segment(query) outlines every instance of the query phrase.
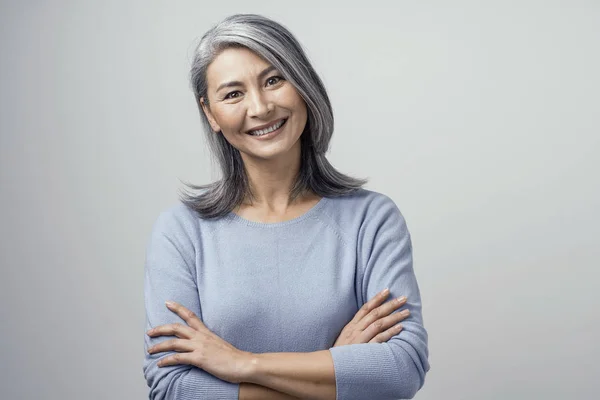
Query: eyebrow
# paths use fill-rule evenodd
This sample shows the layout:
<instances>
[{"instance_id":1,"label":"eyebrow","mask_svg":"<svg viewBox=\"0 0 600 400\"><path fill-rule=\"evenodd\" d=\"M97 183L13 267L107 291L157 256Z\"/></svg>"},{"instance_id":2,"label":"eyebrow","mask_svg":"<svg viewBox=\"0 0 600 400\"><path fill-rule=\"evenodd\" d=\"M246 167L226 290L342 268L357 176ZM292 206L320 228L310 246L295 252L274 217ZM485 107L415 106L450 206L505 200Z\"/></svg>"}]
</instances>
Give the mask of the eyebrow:
<instances>
[{"instance_id":1,"label":"eyebrow","mask_svg":"<svg viewBox=\"0 0 600 400\"><path fill-rule=\"evenodd\" d=\"M231 81L222 84L216 89L216 93L217 92L224 88L231 87L243 86L243 83L239 81ZM268 74L273 71L276 70L276 66L270 66L265 69L258 75L258 79L261 80Z\"/></svg>"}]
</instances>

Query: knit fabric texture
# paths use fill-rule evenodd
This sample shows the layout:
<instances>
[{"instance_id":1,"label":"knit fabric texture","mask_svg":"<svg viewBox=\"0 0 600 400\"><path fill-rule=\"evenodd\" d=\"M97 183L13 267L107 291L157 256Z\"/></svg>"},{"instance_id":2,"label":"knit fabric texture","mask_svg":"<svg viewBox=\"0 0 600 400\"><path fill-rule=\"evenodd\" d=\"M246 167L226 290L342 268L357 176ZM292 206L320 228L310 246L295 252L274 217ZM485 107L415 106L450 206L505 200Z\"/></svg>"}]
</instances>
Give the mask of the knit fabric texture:
<instances>
[{"instance_id":1,"label":"knit fabric texture","mask_svg":"<svg viewBox=\"0 0 600 400\"><path fill-rule=\"evenodd\" d=\"M405 219L394 202L383 193L362 189L351 194L333 198L324 197L306 213L292 220L275 223L260 223L247 220L232 212L219 219L205 219L179 201L161 212L153 226L146 251L144 291L146 315L146 330L169 323L186 323L164 305L167 300L178 302L195 313L210 330L239 349L253 353L330 351L334 365L338 400L396 399L411 398L421 388L429 368L427 338L423 322L420 293L413 268L412 242ZM151 338L144 333L144 351L143 372L150 390L149 400L238 400L239 385L221 380L201 369L188 365L157 367L157 361L173 352L147 354L148 347L173 337L162 336ZM390 289L390 299L404 295L409 300L398 311L409 308L410 316L402 322L403 330L385 343L368 343L332 347L342 329L354 316L362 305L386 287Z\"/></svg>"}]
</instances>

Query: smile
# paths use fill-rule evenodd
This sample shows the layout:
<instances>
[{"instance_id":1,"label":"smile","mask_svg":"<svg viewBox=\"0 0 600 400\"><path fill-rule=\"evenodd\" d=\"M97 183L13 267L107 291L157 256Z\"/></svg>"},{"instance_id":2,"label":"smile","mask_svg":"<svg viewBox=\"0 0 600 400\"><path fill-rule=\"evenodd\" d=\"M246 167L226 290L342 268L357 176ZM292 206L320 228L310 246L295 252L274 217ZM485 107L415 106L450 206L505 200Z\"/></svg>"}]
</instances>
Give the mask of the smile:
<instances>
[{"instance_id":1,"label":"smile","mask_svg":"<svg viewBox=\"0 0 600 400\"><path fill-rule=\"evenodd\" d=\"M253 136L262 136L272 132L280 128L284 125L287 120L287 118L283 119L276 123L266 128L258 130L252 130L247 133Z\"/></svg>"}]
</instances>

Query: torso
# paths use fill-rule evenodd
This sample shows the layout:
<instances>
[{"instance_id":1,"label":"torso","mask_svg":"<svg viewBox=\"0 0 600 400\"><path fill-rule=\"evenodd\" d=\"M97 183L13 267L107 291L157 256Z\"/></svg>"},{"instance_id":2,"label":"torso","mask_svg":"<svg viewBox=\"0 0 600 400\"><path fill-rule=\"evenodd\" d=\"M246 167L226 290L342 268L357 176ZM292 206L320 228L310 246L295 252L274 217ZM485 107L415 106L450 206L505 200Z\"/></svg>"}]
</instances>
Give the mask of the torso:
<instances>
[{"instance_id":1,"label":"torso","mask_svg":"<svg viewBox=\"0 0 600 400\"><path fill-rule=\"evenodd\" d=\"M299 204L274 222L274 218L266 222L258 213L247 212L211 222L200 230L202 236L197 241L196 280L204 324L213 332L238 348L249 352L307 352L327 349L331 347L343 327L359 309L356 294L356 244L347 227L342 228L343 235L337 229L338 224L327 218L323 213L327 207L326 199L310 199Z\"/></svg>"}]
</instances>

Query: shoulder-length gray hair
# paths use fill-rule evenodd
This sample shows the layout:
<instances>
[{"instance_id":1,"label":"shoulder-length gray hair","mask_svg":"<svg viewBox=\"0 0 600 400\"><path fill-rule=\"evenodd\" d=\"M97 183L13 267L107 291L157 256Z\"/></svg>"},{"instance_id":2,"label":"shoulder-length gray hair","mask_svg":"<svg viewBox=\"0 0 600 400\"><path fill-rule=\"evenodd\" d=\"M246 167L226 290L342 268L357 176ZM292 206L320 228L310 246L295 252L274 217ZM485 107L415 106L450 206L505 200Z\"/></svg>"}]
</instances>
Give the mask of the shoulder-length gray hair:
<instances>
[{"instance_id":1,"label":"shoulder-length gray hair","mask_svg":"<svg viewBox=\"0 0 600 400\"><path fill-rule=\"evenodd\" d=\"M189 188L202 191L196 195L180 192L181 201L205 218L216 218L228 214L246 198L254 199L240 153L222 135L214 133L201 107L200 98L207 100L207 89L206 72L209 65L222 50L232 47L243 47L253 51L275 67L282 76L294 86L306 103L307 109L307 124L301 136L301 157L300 170L290 194L291 201L310 189L321 197L336 197L352 192L362 187L367 181L342 174L329 163L325 156L333 131L334 118L329 98L322 82L310 63L300 44L284 26L263 16L251 14L238 14L226 18L205 33L195 51L190 76L191 83L211 150L221 169L222 175L221 180L205 185L186 184Z\"/></svg>"}]
</instances>

